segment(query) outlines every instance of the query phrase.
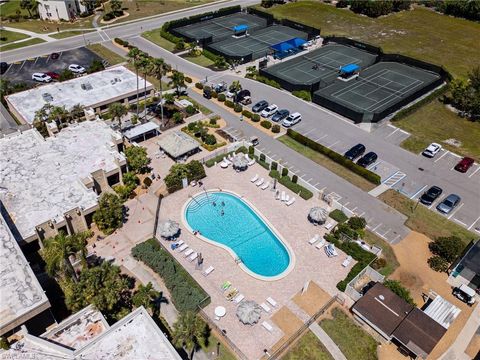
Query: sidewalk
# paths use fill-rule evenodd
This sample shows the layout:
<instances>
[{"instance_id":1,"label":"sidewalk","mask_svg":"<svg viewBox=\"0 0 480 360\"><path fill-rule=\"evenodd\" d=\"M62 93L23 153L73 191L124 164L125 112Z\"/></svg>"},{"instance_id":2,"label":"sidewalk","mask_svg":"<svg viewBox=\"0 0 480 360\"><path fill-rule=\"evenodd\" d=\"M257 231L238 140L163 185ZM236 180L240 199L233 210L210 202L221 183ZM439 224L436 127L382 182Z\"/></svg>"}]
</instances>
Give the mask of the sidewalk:
<instances>
[{"instance_id":1,"label":"sidewalk","mask_svg":"<svg viewBox=\"0 0 480 360\"><path fill-rule=\"evenodd\" d=\"M2 26L2 29L13 32L21 33L29 36L33 38L38 38L43 40L47 42L52 42L58 40L45 34L42 34L22 29L14 28L10 27ZM21 41L31 40L28 38L26 39L18 40L10 43L8 44L23 42Z\"/></svg>"}]
</instances>

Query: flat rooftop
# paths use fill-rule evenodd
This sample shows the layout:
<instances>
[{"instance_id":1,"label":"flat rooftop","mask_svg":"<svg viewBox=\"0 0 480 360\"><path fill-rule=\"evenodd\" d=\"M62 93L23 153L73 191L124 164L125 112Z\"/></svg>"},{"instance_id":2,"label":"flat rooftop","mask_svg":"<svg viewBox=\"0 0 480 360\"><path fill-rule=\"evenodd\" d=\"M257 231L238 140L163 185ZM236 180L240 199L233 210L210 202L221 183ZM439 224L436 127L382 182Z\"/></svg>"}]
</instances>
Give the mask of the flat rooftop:
<instances>
[{"instance_id":1,"label":"flat rooftop","mask_svg":"<svg viewBox=\"0 0 480 360\"><path fill-rule=\"evenodd\" d=\"M120 134L114 131L101 120L73 124L63 129L54 137L44 138L34 129L9 135L0 140L0 198L24 240L34 234L36 226L52 219L62 221L64 213L77 207L88 209L97 205L97 195L85 186L83 182L89 182L91 173L100 169L108 172L117 168L116 158L120 163L125 163L125 157L117 151L117 144L121 139Z\"/></svg>"},{"instance_id":2,"label":"flat rooftop","mask_svg":"<svg viewBox=\"0 0 480 360\"><path fill-rule=\"evenodd\" d=\"M65 82L55 82L28 90L10 95L6 97L7 102L21 115L26 122L32 124L35 116L35 112L40 109L47 103L60 107L64 106L67 110L71 109L74 105L80 104L85 107L90 107L98 104L107 103L113 99L120 99L133 92L136 92L136 74L122 66L118 66L112 68L76 78ZM147 81L147 89L151 88L152 84ZM141 79L142 88L145 80Z\"/></svg>"},{"instance_id":3,"label":"flat rooftop","mask_svg":"<svg viewBox=\"0 0 480 360\"><path fill-rule=\"evenodd\" d=\"M32 317L51 306L43 290L12 233L9 228L6 221L0 213L0 255L1 259L0 264L0 335L20 325Z\"/></svg>"}]
</instances>

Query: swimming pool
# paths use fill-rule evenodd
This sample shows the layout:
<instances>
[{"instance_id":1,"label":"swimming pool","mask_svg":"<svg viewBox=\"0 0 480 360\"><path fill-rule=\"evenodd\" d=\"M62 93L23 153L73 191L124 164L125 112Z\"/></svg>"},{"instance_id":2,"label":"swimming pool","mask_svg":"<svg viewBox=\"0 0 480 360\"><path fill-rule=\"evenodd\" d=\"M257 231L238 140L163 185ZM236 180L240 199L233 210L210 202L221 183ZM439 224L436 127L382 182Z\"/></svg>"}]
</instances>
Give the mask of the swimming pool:
<instances>
[{"instance_id":1,"label":"swimming pool","mask_svg":"<svg viewBox=\"0 0 480 360\"><path fill-rule=\"evenodd\" d=\"M246 272L255 277L267 280L275 280L286 275L291 268L292 264L291 252L270 227L246 202L236 195L228 192L211 191L199 194L187 202L184 212L184 219L191 231L200 231L201 238L222 247L231 252L234 257L240 260L240 264Z\"/></svg>"}]
</instances>

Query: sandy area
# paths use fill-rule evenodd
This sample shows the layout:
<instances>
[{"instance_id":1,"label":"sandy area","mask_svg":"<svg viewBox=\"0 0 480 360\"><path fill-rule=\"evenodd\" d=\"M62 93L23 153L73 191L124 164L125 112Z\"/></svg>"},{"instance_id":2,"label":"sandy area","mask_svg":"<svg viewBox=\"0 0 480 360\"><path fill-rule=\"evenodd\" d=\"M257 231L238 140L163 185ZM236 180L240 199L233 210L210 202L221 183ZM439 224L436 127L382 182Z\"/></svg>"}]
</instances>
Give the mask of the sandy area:
<instances>
[{"instance_id":1,"label":"sandy area","mask_svg":"<svg viewBox=\"0 0 480 360\"><path fill-rule=\"evenodd\" d=\"M473 359L474 358L479 354L480 354L480 328L478 328L476 333L473 337L468 346L465 352L465 353Z\"/></svg>"},{"instance_id":2,"label":"sandy area","mask_svg":"<svg viewBox=\"0 0 480 360\"><path fill-rule=\"evenodd\" d=\"M428 248L428 244L431 240L423 234L417 233L412 231L408 236L399 243L392 246L400 265L390 278L400 280L406 287L410 289L412 296L419 307L425 305L421 294L427 294L432 290L462 310L460 314L430 355L428 359L436 359L447 350L454 341L470 315L473 309L457 299L451 294L452 288L447 282L447 274L435 272L428 266L427 261L431 254ZM382 357L381 359L391 359L388 357Z\"/></svg>"},{"instance_id":3,"label":"sandy area","mask_svg":"<svg viewBox=\"0 0 480 360\"><path fill-rule=\"evenodd\" d=\"M303 321L299 319L296 315L285 306L278 311L271 318L275 323L283 332L284 336L279 342L279 344L286 340L303 326Z\"/></svg>"},{"instance_id":4,"label":"sandy area","mask_svg":"<svg viewBox=\"0 0 480 360\"><path fill-rule=\"evenodd\" d=\"M303 294L300 292L294 296L293 301L303 310L308 314L312 316L331 299L330 295L319 287L315 282L310 282L307 291Z\"/></svg>"}]
</instances>

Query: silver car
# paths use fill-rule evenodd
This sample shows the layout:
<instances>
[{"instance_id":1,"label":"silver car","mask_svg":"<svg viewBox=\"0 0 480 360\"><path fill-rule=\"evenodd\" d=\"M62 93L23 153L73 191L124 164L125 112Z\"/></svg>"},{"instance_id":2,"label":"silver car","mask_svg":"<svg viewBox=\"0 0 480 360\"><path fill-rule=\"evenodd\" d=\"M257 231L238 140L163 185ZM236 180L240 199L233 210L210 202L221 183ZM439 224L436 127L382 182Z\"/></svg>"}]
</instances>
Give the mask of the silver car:
<instances>
[{"instance_id":1,"label":"silver car","mask_svg":"<svg viewBox=\"0 0 480 360\"><path fill-rule=\"evenodd\" d=\"M454 194L449 194L443 201L437 205L436 209L440 212L446 214L448 214L460 203L461 199L458 195Z\"/></svg>"}]
</instances>

